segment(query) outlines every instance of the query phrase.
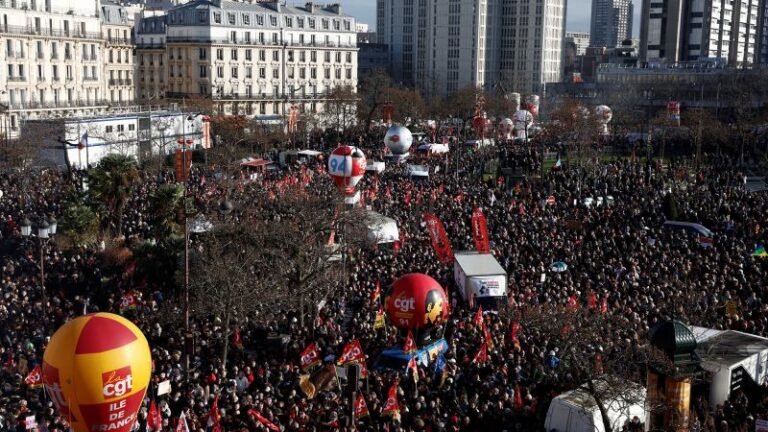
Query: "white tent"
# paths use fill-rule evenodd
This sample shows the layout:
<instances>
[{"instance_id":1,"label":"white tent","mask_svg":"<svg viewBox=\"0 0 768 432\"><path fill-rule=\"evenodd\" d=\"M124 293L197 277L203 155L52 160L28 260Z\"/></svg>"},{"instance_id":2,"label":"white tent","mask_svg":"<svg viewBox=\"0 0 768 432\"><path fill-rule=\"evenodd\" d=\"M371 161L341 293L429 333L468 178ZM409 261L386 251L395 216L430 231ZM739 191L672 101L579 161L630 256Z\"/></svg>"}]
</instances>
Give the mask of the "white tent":
<instances>
[{"instance_id":1,"label":"white tent","mask_svg":"<svg viewBox=\"0 0 768 432\"><path fill-rule=\"evenodd\" d=\"M568 432L606 432L596 400L586 389L586 384L579 388L562 394L553 399L548 410L545 422L545 431ZM645 408L646 396L645 388L635 383L612 378L608 380L602 378L593 382L608 412L608 416L611 422L612 430L616 431L636 417L643 423L646 416Z\"/></svg>"}]
</instances>

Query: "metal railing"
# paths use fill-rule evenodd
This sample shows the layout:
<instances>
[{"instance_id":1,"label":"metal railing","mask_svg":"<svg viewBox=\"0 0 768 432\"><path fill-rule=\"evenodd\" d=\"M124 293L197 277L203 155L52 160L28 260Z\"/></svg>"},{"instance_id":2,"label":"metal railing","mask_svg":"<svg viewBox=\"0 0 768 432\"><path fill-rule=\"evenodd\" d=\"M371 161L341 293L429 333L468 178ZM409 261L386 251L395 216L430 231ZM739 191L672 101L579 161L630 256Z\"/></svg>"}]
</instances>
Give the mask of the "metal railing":
<instances>
[{"instance_id":1,"label":"metal railing","mask_svg":"<svg viewBox=\"0 0 768 432\"><path fill-rule=\"evenodd\" d=\"M42 28L38 28L33 26L24 26L0 25L0 33L4 33L30 35L35 35L51 37L79 38L90 39L101 39L102 35L98 32L83 32L79 29L59 30Z\"/></svg>"},{"instance_id":2,"label":"metal railing","mask_svg":"<svg viewBox=\"0 0 768 432\"><path fill-rule=\"evenodd\" d=\"M9 103L9 109L15 110L20 109L42 109L65 108L108 106L110 102L106 100L74 100L72 101L49 101L43 102L35 101L31 101L23 103L16 101Z\"/></svg>"},{"instance_id":3,"label":"metal railing","mask_svg":"<svg viewBox=\"0 0 768 432\"><path fill-rule=\"evenodd\" d=\"M24 76L10 76L6 79L11 82L21 82L26 81L26 77Z\"/></svg>"},{"instance_id":4,"label":"metal railing","mask_svg":"<svg viewBox=\"0 0 768 432\"><path fill-rule=\"evenodd\" d=\"M247 41L243 40L221 39L206 37L182 36L167 36L166 41L169 43L194 43L219 44L253 46L271 46L302 47L308 48L313 47L348 48L356 48L356 44L352 43L318 42L306 42L302 43L296 42L284 42L268 40L253 40Z\"/></svg>"}]
</instances>

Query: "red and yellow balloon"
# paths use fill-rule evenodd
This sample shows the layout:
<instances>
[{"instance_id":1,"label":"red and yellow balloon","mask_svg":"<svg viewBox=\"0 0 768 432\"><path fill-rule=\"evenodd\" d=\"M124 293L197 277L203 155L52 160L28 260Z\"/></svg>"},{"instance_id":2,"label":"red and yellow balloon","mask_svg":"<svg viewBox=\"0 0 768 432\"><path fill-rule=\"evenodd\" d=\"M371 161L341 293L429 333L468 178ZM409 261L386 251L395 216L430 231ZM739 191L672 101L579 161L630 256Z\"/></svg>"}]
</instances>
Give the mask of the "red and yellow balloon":
<instances>
[{"instance_id":1,"label":"red and yellow balloon","mask_svg":"<svg viewBox=\"0 0 768 432\"><path fill-rule=\"evenodd\" d=\"M62 416L67 418L74 432L129 432L136 420L137 412L141 405L149 383L151 372L151 356L148 343L141 331L130 321L117 315L106 313L97 313L76 318L68 322L56 331L44 353L43 378L46 389Z\"/></svg>"}]
</instances>

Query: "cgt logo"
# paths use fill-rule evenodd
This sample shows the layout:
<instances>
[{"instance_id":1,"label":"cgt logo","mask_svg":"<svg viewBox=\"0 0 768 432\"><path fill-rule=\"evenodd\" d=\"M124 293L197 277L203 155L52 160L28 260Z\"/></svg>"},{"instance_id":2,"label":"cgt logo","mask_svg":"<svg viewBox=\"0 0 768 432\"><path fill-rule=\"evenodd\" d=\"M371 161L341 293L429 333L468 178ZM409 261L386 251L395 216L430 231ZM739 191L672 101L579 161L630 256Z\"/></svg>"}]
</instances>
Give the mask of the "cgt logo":
<instances>
[{"instance_id":1,"label":"cgt logo","mask_svg":"<svg viewBox=\"0 0 768 432\"><path fill-rule=\"evenodd\" d=\"M415 304L415 298L407 298L399 297L394 299L393 304L395 308L403 312L407 312L412 311L416 309Z\"/></svg>"},{"instance_id":2,"label":"cgt logo","mask_svg":"<svg viewBox=\"0 0 768 432\"><path fill-rule=\"evenodd\" d=\"M103 394L106 399L110 399L123 396L133 389L133 379L130 366L128 366L109 372L102 373Z\"/></svg>"}]
</instances>

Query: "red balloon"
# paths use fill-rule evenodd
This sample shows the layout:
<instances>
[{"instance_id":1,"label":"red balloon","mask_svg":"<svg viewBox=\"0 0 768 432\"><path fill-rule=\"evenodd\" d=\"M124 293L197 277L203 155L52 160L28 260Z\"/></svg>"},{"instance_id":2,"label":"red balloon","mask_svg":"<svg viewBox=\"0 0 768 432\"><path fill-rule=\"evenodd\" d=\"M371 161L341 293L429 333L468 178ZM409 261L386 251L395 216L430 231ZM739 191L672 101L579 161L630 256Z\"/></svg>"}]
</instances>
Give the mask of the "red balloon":
<instances>
[{"instance_id":1,"label":"red balloon","mask_svg":"<svg viewBox=\"0 0 768 432\"><path fill-rule=\"evenodd\" d=\"M449 315L449 305L445 291L438 282L428 275L417 273L413 273L402 276L395 281L392 292L387 301L387 312L392 323L398 328L407 329L426 328L445 321Z\"/></svg>"}]
</instances>

